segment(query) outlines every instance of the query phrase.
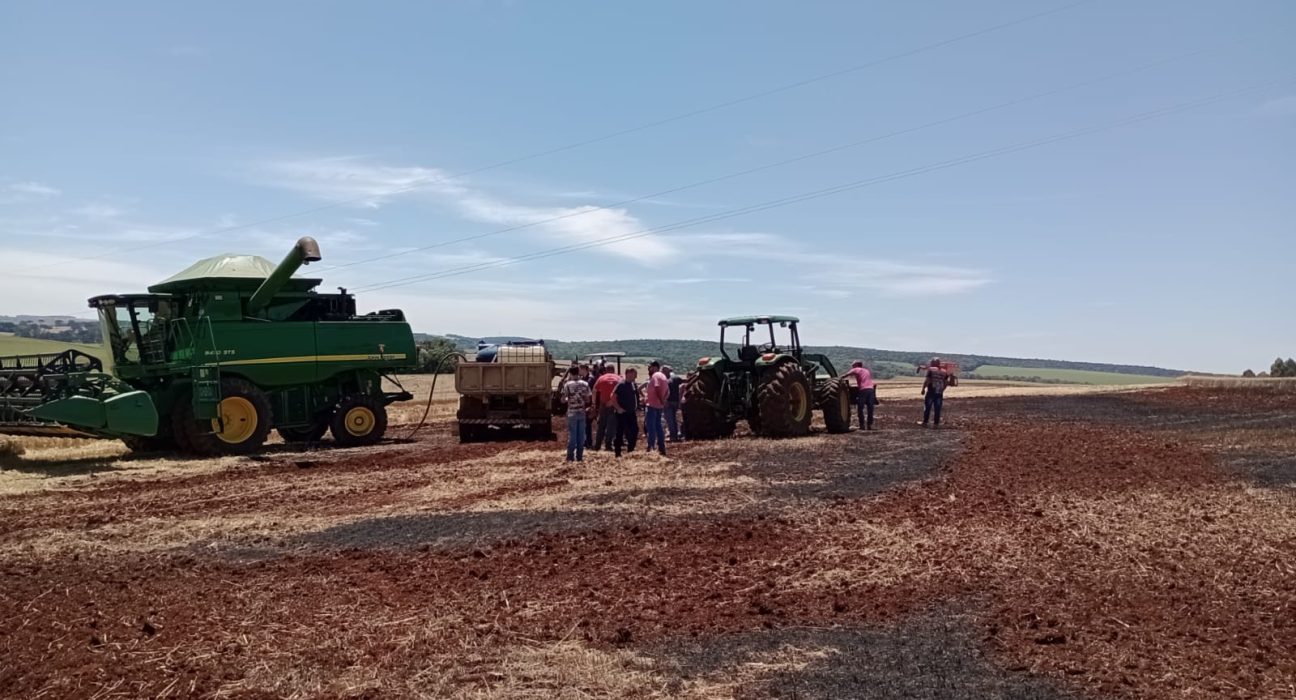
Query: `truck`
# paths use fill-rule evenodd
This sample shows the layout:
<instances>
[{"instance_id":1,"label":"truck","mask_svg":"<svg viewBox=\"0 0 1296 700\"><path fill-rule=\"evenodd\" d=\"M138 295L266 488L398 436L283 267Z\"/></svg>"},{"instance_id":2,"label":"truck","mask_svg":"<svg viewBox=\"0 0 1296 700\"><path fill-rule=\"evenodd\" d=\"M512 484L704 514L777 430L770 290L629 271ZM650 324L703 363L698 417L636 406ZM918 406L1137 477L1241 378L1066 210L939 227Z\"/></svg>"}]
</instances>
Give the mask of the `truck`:
<instances>
[{"instance_id":1,"label":"truck","mask_svg":"<svg viewBox=\"0 0 1296 700\"><path fill-rule=\"evenodd\" d=\"M354 296L341 287L337 293L318 292L322 279L293 277L302 266L322 259L317 241L303 236L277 266L260 256L225 254L202 260L140 293L99 295L87 302L98 313L104 341L103 360L72 349L55 355L0 357L0 432L29 433L65 427L90 436L122 439L133 451L176 450L198 455L237 455L259 451L273 429L287 442L314 442L329 433L339 446L371 445L382 439L387 426L387 405L413 397L400 386L395 373L418 367L414 336L403 312L394 308L359 315Z\"/></svg>"},{"instance_id":2,"label":"truck","mask_svg":"<svg viewBox=\"0 0 1296 700\"><path fill-rule=\"evenodd\" d=\"M542 340L530 341L513 341L499 345L481 343L474 361L462 361L457 364L455 380L457 392L460 396L456 417L460 442L467 443L497 439L556 440L552 425L552 417L555 401L554 382L559 370Z\"/></svg>"}]
</instances>

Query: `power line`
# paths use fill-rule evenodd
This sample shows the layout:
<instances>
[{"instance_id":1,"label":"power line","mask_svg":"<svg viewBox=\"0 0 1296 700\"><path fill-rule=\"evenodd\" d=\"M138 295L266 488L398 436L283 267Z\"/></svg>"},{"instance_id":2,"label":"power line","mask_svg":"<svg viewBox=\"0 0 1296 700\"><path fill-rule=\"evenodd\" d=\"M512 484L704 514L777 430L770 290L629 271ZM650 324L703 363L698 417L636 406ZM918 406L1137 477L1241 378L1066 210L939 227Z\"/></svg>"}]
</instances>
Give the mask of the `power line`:
<instances>
[{"instance_id":1,"label":"power line","mask_svg":"<svg viewBox=\"0 0 1296 700\"><path fill-rule=\"evenodd\" d=\"M942 40L845 68L825 73L674 115L563 145L496 162L468 170L442 176L429 176L379 195L372 194L340 200L308 209L183 236L175 237L127 248L120 248L88 256L76 256L28 269L44 269L73 261L101 259L207 236L223 234L310 215L349 205L372 200L375 196L388 197L463 178L475 174L545 157L614 139L793 90L934 50L1057 14L1091 3L1096 0L1078 0L1071 3Z\"/></svg>"},{"instance_id":2,"label":"power line","mask_svg":"<svg viewBox=\"0 0 1296 700\"><path fill-rule=\"evenodd\" d=\"M837 194L1040 147L1202 107L1289 81L1293 75L1281 79L1250 86L1138 114L1114 122L1065 132L1051 136L1009 145L915 168L763 202L711 215L684 220L670 224L588 242L544 250L516 257L390 280L359 288L357 292L369 292L435 280L604 246L649 235L668 232L821 198Z\"/></svg>"},{"instance_id":3,"label":"power line","mask_svg":"<svg viewBox=\"0 0 1296 700\"><path fill-rule=\"evenodd\" d=\"M1167 64L1194 57L1212 51L1212 47L1154 61L1129 69L1043 91L1004 102L879 135L853 141L812 152L667 189L595 207L584 208L553 216L477 234L460 237L422 246L379 255L337 265L327 265L319 269L320 272L358 266L404 256L410 254L478 240L570 219L669 195L808 160L971 118L1078 89L1129 76Z\"/></svg>"}]
</instances>

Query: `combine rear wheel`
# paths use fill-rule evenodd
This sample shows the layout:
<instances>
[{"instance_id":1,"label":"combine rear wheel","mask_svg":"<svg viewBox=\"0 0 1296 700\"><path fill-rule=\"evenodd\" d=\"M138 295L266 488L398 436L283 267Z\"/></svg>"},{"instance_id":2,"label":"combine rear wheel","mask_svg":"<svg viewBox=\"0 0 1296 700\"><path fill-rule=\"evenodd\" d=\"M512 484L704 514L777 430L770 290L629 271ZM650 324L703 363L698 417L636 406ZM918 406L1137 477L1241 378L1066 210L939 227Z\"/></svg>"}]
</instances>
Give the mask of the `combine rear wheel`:
<instances>
[{"instance_id":1,"label":"combine rear wheel","mask_svg":"<svg viewBox=\"0 0 1296 700\"><path fill-rule=\"evenodd\" d=\"M809 382L800 365L792 361L786 361L762 373L756 396L760 435L766 437L794 437L808 434L812 413L812 394Z\"/></svg>"},{"instance_id":2,"label":"combine rear wheel","mask_svg":"<svg viewBox=\"0 0 1296 700\"><path fill-rule=\"evenodd\" d=\"M850 428L852 408L850 387L847 383L839 379L830 379L819 386L816 391L816 405L822 411L826 428L828 433L837 434L849 432Z\"/></svg>"},{"instance_id":3,"label":"combine rear wheel","mask_svg":"<svg viewBox=\"0 0 1296 700\"><path fill-rule=\"evenodd\" d=\"M370 396L354 395L345 398L340 402L330 422L330 430L336 443L346 447L371 445L380 441L385 432L388 420L385 405Z\"/></svg>"},{"instance_id":4,"label":"combine rear wheel","mask_svg":"<svg viewBox=\"0 0 1296 700\"><path fill-rule=\"evenodd\" d=\"M720 379L716 372L704 371L691 374L686 381L682 393L683 402L681 406L684 424L684 431L689 440L707 440L731 437L734 431L734 424L726 421L720 415L716 405L720 399Z\"/></svg>"},{"instance_id":5,"label":"combine rear wheel","mask_svg":"<svg viewBox=\"0 0 1296 700\"><path fill-rule=\"evenodd\" d=\"M250 454L259 450L267 438L272 420L272 410L268 399L260 389L246 380L235 378L221 379L222 400L219 405L219 416L209 421L195 419L190 396L183 396L174 414L173 431L177 444L186 451L206 456Z\"/></svg>"}]
</instances>

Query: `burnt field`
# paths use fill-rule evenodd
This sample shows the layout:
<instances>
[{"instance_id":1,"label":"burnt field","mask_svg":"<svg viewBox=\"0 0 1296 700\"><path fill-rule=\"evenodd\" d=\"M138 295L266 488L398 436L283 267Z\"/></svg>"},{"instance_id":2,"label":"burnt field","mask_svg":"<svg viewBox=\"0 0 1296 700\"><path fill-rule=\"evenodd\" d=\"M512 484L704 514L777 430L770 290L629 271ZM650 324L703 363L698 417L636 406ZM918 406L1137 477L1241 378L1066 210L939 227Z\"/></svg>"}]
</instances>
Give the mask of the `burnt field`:
<instances>
[{"instance_id":1,"label":"burnt field","mask_svg":"<svg viewBox=\"0 0 1296 700\"><path fill-rule=\"evenodd\" d=\"M361 450L273 451L259 458L208 462L70 454L55 460L9 458L9 471L44 477L43 487L0 496L0 691L4 697L423 697L1296 698L1296 393L1176 387L1123 393L962 399L952 391L941 431L919 429L916 402L889 400L879 408L881 431L780 441L745 439L672 446L669 459L639 453L618 461L601 452L568 466L556 444L458 444L442 420L412 439Z\"/></svg>"}]
</instances>

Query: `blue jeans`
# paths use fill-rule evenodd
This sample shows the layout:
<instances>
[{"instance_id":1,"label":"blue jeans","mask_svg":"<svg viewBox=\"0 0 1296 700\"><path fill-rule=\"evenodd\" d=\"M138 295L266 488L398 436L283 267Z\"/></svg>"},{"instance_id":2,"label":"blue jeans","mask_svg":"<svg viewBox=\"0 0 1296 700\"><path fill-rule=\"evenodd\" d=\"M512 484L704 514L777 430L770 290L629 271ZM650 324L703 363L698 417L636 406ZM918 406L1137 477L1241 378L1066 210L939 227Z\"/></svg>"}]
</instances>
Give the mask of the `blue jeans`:
<instances>
[{"instance_id":1,"label":"blue jeans","mask_svg":"<svg viewBox=\"0 0 1296 700\"><path fill-rule=\"evenodd\" d=\"M665 412L665 417L669 436L672 441L680 440L680 434L678 420L678 416L679 406L678 402L668 402Z\"/></svg>"},{"instance_id":2,"label":"blue jeans","mask_svg":"<svg viewBox=\"0 0 1296 700\"><path fill-rule=\"evenodd\" d=\"M661 454L665 454L665 438L662 421L663 417L663 409L659 408L647 407L645 411L645 437L648 450L658 449Z\"/></svg>"},{"instance_id":3,"label":"blue jeans","mask_svg":"<svg viewBox=\"0 0 1296 700\"><path fill-rule=\"evenodd\" d=\"M859 395L857 401L858 424L861 429L871 429L874 422L874 414L876 402L876 388L859 390Z\"/></svg>"},{"instance_id":4,"label":"blue jeans","mask_svg":"<svg viewBox=\"0 0 1296 700\"><path fill-rule=\"evenodd\" d=\"M568 432L567 453L567 461L583 461L587 428L587 417L585 412L574 414L568 414L567 419Z\"/></svg>"},{"instance_id":5,"label":"blue jeans","mask_svg":"<svg viewBox=\"0 0 1296 700\"><path fill-rule=\"evenodd\" d=\"M934 409L934 425L939 427L941 419L941 415L943 404L943 394L934 393L929 391L926 395L924 406L923 424L926 425Z\"/></svg>"}]
</instances>

